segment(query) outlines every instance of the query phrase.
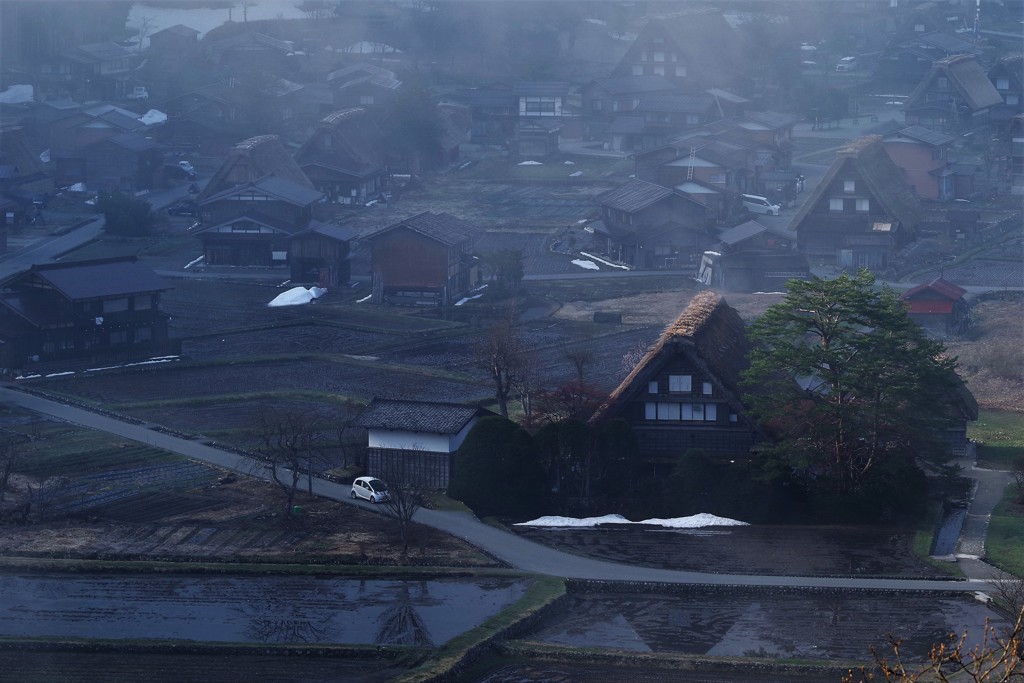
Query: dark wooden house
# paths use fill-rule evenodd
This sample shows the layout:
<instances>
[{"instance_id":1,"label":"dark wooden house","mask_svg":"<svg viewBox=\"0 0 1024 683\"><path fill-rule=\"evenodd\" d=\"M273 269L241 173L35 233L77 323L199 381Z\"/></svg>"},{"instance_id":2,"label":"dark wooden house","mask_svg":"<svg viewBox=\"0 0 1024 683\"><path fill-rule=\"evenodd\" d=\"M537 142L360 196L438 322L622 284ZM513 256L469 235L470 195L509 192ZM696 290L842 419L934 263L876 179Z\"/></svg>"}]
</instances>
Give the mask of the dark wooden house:
<instances>
[{"instance_id":1,"label":"dark wooden house","mask_svg":"<svg viewBox=\"0 0 1024 683\"><path fill-rule=\"evenodd\" d=\"M317 190L322 192L328 202L360 206L378 197L385 188L388 170L384 151L384 136L374 114L364 108L352 108L333 112L322 119L311 136L295 154L296 162Z\"/></svg>"},{"instance_id":2,"label":"dark wooden house","mask_svg":"<svg viewBox=\"0 0 1024 683\"><path fill-rule=\"evenodd\" d=\"M853 270L864 268L879 270L887 268L897 251L913 240L920 217L920 207L917 199L900 170L887 155L878 134L855 139L837 153L837 157L821 181L795 215L790 227L796 232L798 247L810 262Z\"/></svg>"},{"instance_id":3,"label":"dark wooden house","mask_svg":"<svg viewBox=\"0 0 1024 683\"><path fill-rule=\"evenodd\" d=\"M721 10L708 7L685 7L650 19L611 74L615 77L638 76L663 76L683 89L691 91L711 87L729 87L738 70L740 53L727 47L737 42L736 32L727 22Z\"/></svg>"},{"instance_id":4,"label":"dark wooden house","mask_svg":"<svg viewBox=\"0 0 1024 683\"><path fill-rule=\"evenodd\" d=\"M479 268L473 249L482 232L479 228L450 214L424 212L382 229L368 237L371 251L372 293L374 302L415 305L448 305L461 299L479 281Z\"/></svg>"},{"instance_id":5,"label":"dark wooden house","mask_svg":"<svg viewBox=\"0 0 1024 683\"><path fill-rule=\"evenodd\" d=\"M88 188L93 191L106 192L120 191L130 193L154 188L162 162L163 145L154 141L148 137L136 132L127 132L108 137L86 146L81 151L88 179Z\"/></svg>"},{"instance_id":6,"label":"dark wooden house","mask_svg":"<svg viewBox=\"0 0 1024 683\"><path fill-rule=\"evenodd\" d=\"M450 403L374 398L355 421L354 425L366 429L368 438L367 459L367 470L383 478L396 477L425 488L444 490L448 486L454 455L479 418L495 414L480 407Z\"/></svg>"},{"instance_id":7,"label":"dark wooden house","mask_svg":"<svg viewBox=\"0 0 1024 683\"><path fill-rule=\"evenodd\" d=\"M361 62L336 70L327 75L327 83L331 94L332 110L357 108L378 110L389 101L402 86L402 81L398 79L393 71L365 62Z\"/></svg>"},{"instance_id":8,"label":"dark wooden house","mask_svg":"<svg viewBox=\"0 0 1024 683\"><path fill-rule=\"evenodd\" d=\"M779 235L757 221L752 220L723 231L719 236L719 242L703 254L697 278L703 284L724 291L744 292L767 291L785 291L787 282L794 279L809 280L811 275L806 258L795 250L791 239Z\"/></svg>"},{"instance_id":9,"label":"dark wooden house","mask_svg":"<svg viewBox=\"0 0 1024 683\"><path fill-rule=\"evenodd\" d=\"M160 295L170 288L163 279L132 257L36 265L3 281L0 293L0 367L10 370L26 370L35 362L129 359L176 352L175 346L168 338L168 316L160 310Z\"/></svg>"},{"instance_id":10,"label":"dark wooden house","mask_svg":"<svg viewBox=\"0 0 1024 683\"><path fill-rule=\"evenodd\" d=\"M914 287L903 293L900 297L908 306L908 315L924 329L929 335L942 339L958 337L966 331L970 324L970 314L969 305L965 299L966 290L939 276L931 281Z\"/></svg>"},{"instance_id":11,"label":"dark wooden house","mask_svg":"<svg viewBox=\"0 0 1024 683\"><path fill-rule=\"evenodd\" d=\"M641 180L634 179L595 197L600 206L600 219L591 224L601 251L618 261L642 268L675 268L696 267L702 252L714 242L714 238L709 231L708 208L672 189Z\"/></svg>"},{"instance_id":12,"label":"dark wooden house","mask_svg":"<svg viewBox=\"0 0 1024 683\"><path fill-rule=\"evenodd\" d=\"M987 121L990 110L1004 104L1004 100L974 56L968 55L958 55L936 61L909 97L905 107L905 119L908 124L915 124L943 132L959 131Z\"/></svg>"},{"instance_id":13,"label":"dark wooden house","mask_svg":"<svg viewBox=\"0 0 1024 683\"><path fill-rule=\"evenodd\" d=\"M749 347L742 318L721 297L709 290L697 294L677 319L665 329L657 341L596 412L591 422L620 418L630 424L638 440L641 456L651 462L672 464L688 450L697 449L724 455L739 456L749 455L752 447L761 437L758 427L745 413L739 386Z\"/></svg>"},{"instance_id":14,"label":"dark wooden house","mask_svg":"<svg viewBox=\"0 0 1024 683\"><path fill-rule=\"evenodd\" d=\"M291 281L298 283L314 283L323 288L329 288L347 284L350 280L351 272L350 258L351 242L356 236L352 230L338 225L315 223L303 231L291 237L288 257L291 270Z\"/></svg>"}]
</instances>

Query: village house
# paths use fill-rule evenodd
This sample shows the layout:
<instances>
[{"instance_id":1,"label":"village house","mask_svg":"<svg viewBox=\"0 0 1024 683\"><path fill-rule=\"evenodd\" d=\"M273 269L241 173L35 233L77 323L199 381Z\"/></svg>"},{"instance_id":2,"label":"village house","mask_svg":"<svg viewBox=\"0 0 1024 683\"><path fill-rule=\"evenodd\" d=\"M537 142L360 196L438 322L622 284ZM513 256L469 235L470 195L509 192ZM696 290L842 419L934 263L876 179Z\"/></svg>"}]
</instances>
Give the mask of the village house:
<instances>
[{"instance_id":1,"label":"village house","mask_svg":"<svg viewBox=\"0 0 1024 683\"><path fill-rule=\"evenodd\" d=\"M154 189L160 176L164 146L137 132L126 132L101 139L82 148L81 153L85 165L89 190L101 192L120 192L133 193L138 191Z\"/></svg>"},{"instance_id":2,"label":"village house","mask_svg":"<svg viewBox=\"0 0 1024 683\"><path fill-rule=\"evenodd\" d=\"M963 334L970 326L970 308L965 298L966 290L940 276L927 283L915 286L902 294L899 298L907 304L909 317L920 325L929 335L942 339L954 338Z\"/></svg>"},{"instance_id":3,"label":"village house","mask_svg":"<svg viewBox=\"0 0 1024 683\"><path fill-rule=\"evenodd\" d=\"M372 302L377 303L440 306L452 305L463 297L478 283L480 276L478 260L473 251L482 232L479 228L448 213L423 212L382 229L366 237L370 245L372 281Z\"/></svg>"},{"instance_id":4,"label":"village house","mask_svg":"<svg viewBox=\"0 0 1024 683\"><path fill-rule=\"evenodd\" d=\"M591 224L599 250L617 261L641 268L679 268L696 267L701 255L715 240L709 230L708 211L704 205L687 198L675 190L642 180L633 179L594 198L600 204L600 219Z\"/></svg>"},{"instance_id":5,"label":"village house","mask_svg":"<svg viewBox=\"0 0 1024 683\"><path fill-rule=\"evenodd\" d=\"M882 144L891 160L902 172L911 189L919 198L943 201L949 201L956 197L955 171L949 160L948 152L955 140L952 136L920 126L902 126L882 137Z\"/></svg>"},{"instance_id":6,"label":"village house","mask_svg":"<svg viewBox=\"0 0 1024 683\"><path fill-rule=\"evenodd\" d=\"M296 71L300 65L291 41L280 40L259 32L245 28L243 24L225 24L217 30L206 35L200 45L200 49L219 75L238 75L247 72L253 73L257 72L279 75ZM233 35L224 35L236 29Z\"/></svg>"},{"instance_id":7,"label":"village house","mask_svg":"<svg viewBox=\"0 0 1024 683\"><path fill-rule=\"evenodd\" d=\"M176 352L175 344L168 339L168 316L160 310L160 295L170 288L163 279L131 256L107 259L34 265L0 283L0 367L10 370L25 370L36 362L87 360L131 359Z\"/></svg>"},{"instance_id":8,"label":"village house","mask_svg":"<svg viewBox=\"0 0 1024 683\"><path fill-rule=\"evenodd\" d=\"M134 85L131 71L138 60L138 56L126 48L114 42L102 42L76 46L38 62L36 85L41 94L51 97L68 97L83 101L124 99Z\"/></svg>"},{"instance_id":9,"label":"village house","mask_svg":"<svg viewBox=\"0 0 1024 683\"><path fill-rule=\"evenodd\" d=\"M54 182L58 188L80 182L88 186L101 178L110 178L111 165L105 162L103 154L109 149L110 157L137 156L134 162L140 167L146 166L151 155L147 145L138 142L137 137L148 137L152 130L159 127L160 123L149 123L133 112L111 104L101 104L72 111L68 116L53 121L50 126L49 156L54 164ZM91 154L86 150L100 141L130 133L136 136L121 139L127 146L120 146L120 151L114 153L112 148L102 148L98 154ZM96 169L89 169L88 162L90 155L100 164Z\"/></svg>"},{"instance_id":10,"label":"village house","mask_svg":"<svg viewBox=\"0 0 1024 683\"><path fill-rule=\"evenodd\" d=\"M686 93L712 87L728 88L737 73L739 51L722 48L736 43L736 33L726 20L721 10L708 7L686 8L654 17L643 27L635 40L610 75L614 77L645 76L663 76Z\"/></svg>"},{"instance_id":11,"label":"village house","mask_svg":"<svg viewBox=\"0 0 1024 683\"><path fill-rule=\"evenodd\" d=\"M792 240L778 234L756 220L749 220L734 227L721 231L719 242L703 253L696 280L707 286L723 291L745 292L764 291L785 291L787 283L792 279L808 280L812 277L806 258L796 250Z\"/></svg>"},{"instance_id":12,"label":"village house","mask_svg":"<svg viewBox=\"0 0 1024 683\"><path fill-rule=\"evenodd\" d=\"M323 194L317 191L276 136L258 136L239 143L196 198L202 214L203 227L193 232L203 243L204 258L207 265L258 266L287 266L290 239L313 225L312 206L323 199Z\"/></svg>"},{"instance_id":13,"label":"village house","mask_svg":"<svg viewBox=\"0 0 1024 683\"><path fill-rule=\"evenodd\" d=\"M167 147L185 153L214 157L226 157L232 146L246 137L242 131L246 115L243 109L229 97L227 84L217 83L198 88L164 101L160 105L167 118L166 122L154 132L154 137Z\"/></svg>"},{"instance_id":14,"label":"village house","mask_svg":"<svg viewBox=\"0 0 1024 683\"><path fill-rule=\"evenodd\" d=\"M361 107L332 112L322 119L311 136L295 154L295 161L317 190L324 194L328 202L351 205L361 205L379 196L386 186L388 172L384 152L384 136L373 113Z\"/></svg>"},{"instance_id":15,"label":"village house","mask_svg":"<svg viewBox=\"0 0 1024 683\"><path fill-rule=\"evenodd\" d=\"M463 104L469 108L471 120L471 142L475 144L505 145L514 137L515 129L518 119L518 101L516 93L510 86L504 85L459 90L449 95L455 102Z\"/></svg>"},{"instance_id":16,"label":"village house","mask_svg":"<svg viewBox=\"0 0 1024 683\"><path fill-rule=\"evenodd\" d=\"M292 236L289 243L288 257L291 273L291 281L297 283L311 283L323 288L332 288L348 284L351 278L351 266L350 259L351 243L356 237L355 232L343 226L331 224L325 224L314 221L307 229Z\"/></svg>"},{"instance_id":17,"label":"village house","mask_svg":"<svg viewBox=\"0 0 1024 683\"><path fill-rule=\"evenodd\" d=\"M1003 144L1006 152L1000 162L998 186L1005 193L1018 196L1024 195L1024 114L1019 114L1011 118L1009 125L1009 135Z\"/></svg>"},{"instance_id":18,"label":"village house","mask_svg":"<svg viewBox=\"0 0 1024 683\"><path fill-rule=\"evenodd\" d=\"M898 250L913 240L920 217L919 203L902 173L885 152L880 136L874 135L855 139L837 153L837 157L819 184L794 216L789 228L797 234L798 247L810 262L852 270L866 268L875 270L887 268Z\"/></svg>"},{"instance_id":19,"label":"village house","mask_svg":"<svg viewBox=\"0 0 1024 683\"><path fill-rule=\"evenodd\" d=\"M665 329L657 341L590 419L592 423L619 418L630 424L637 439L641 457L651 464L670 466L688 451L697 449L724 456L748 456L761 435L758 426L745 412L740 389L741 372L745 369L749 344L742 319L720 296L710 291L703 291L694 296L680 316Z\"/></svg>"},{"instance_id":20,"label":"village house","mask_svg":"<svg viewBox=\"0 0 1024 683\"><path fill-rule=\"evenodd\" d=\"M1008 132L1011 118L1024 112L1024 54L1019 53L1001 58L988 70L988 78L1002 98L1003 102L993 107L990 113L990 120L999 135Z\"/></svg>"},{"instance_id":21,"label":"village house","mask_svg":"<svg viewBox=\"0 0 1024 683\"><path fill-rule=\"evenodd\" d=\"M353 108L378 109L390 100L401 87L402 83L395 75L393 71L365 62L361 62L333 71L327 75L326 79L331 95L331 110L340 110Z\"/></svg>"},{"instance_id":22,"label":"village house","mask_svg":"<svg viewBox=\"0 0 1024 683\"><path fill-rule=\"evenodd\" d=\"M879 82L895 85L913 86L926 76L936 61L956 55L978 54L979 50L974 44L952 34L935 32L910 34L896 39L887 46L879 57L873 73L873 79Z\"/></svg>"},{"instance_id":23,"label":"village house","mask_svg":"<svg viewBox=\"0 0 1024 683\"><path fill-rule=\"evenodd\" d=\"M989 79L985 71L972 55L958 55L937 61L911 94L904 107L906 123L946 132L961 131L988 122L988 115L991 109L1004 103L1003 98Z\"/></svg>"},{"instance_id":24,"label":"village house","mask_svg":"<svg viewBox=\"0 0 1024 683\"><path fill-rule=\"evenodd\" d=\"M23 127L19 126L0 127L0 254L6 250L6 235L9 228L35 219L53 188L51 180L37 154L33 150Z\"/></svg>"},{"instance_id":25,"label":"village house","mask_svg":"<svg viewBox=\"0 0 1024 683\"><path fill-rule=\"evenodd\" d=\"M450 403L374 398L355 420L354 426L367 429L367 471L382 476L396 476L401 480L425 488L441 490L447 489L454 455L480 417L496 415L490 411L479 407Z\"/></svg>"},{"instance_id":26,"label":"village house","mask_svg":"<svg viewBox=\"0 0 1024 683\"><path fill-rule=\"evenodd\" d=\"M584 85L580 90L582 114L585 120L585 136L590 137L604 138L609 126L618 116L636 111L642 97L646 95L666 94L679 92L677 86L663 76L625 76L621 77L596 79Z\"/></svg>"}]
</instances>

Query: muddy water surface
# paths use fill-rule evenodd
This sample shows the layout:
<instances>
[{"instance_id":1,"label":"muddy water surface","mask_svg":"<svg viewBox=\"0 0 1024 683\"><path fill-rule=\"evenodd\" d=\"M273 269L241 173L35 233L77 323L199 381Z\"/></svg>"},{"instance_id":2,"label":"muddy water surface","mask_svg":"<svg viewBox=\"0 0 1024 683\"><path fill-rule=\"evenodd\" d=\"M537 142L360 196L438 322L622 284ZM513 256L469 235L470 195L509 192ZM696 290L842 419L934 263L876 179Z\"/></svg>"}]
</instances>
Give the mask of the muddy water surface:
<instances>
[{"instance_id":1,"label":"muddy water surface","mask_svg":"<svg viewBox=\"0 0 1024 683\"><path fill-rule=\"evenodd\" d=\"M0 636L126 639L177 639L210 642L307 643L312 644L393 644L437 646L478 625L522 596L529 582L503 579L398 581L303 577L82 576L57 575L26 576L0 576Z\"/></svg>"}]
</instances>

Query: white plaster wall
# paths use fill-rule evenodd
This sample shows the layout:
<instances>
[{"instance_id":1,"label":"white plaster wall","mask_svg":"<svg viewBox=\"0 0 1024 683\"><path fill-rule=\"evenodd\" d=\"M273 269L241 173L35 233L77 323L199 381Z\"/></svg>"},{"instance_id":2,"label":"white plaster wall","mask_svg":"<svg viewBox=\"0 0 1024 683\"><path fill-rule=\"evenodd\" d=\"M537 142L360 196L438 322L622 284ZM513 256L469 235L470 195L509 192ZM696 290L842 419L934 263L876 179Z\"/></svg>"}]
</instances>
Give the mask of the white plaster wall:
<instances>
[{"instance_id":1,"label":"white plaster wall","mask_svg":"<svg viewBox=\"0 0 1024 683\"><path fill-rule=\"evenodd\" d=\"M449 436L447 435L388 430L370 429L368 433L368 445L372 448L379 448L417 450L445 453L449 453Z\"/></svg>"}]
</instances>

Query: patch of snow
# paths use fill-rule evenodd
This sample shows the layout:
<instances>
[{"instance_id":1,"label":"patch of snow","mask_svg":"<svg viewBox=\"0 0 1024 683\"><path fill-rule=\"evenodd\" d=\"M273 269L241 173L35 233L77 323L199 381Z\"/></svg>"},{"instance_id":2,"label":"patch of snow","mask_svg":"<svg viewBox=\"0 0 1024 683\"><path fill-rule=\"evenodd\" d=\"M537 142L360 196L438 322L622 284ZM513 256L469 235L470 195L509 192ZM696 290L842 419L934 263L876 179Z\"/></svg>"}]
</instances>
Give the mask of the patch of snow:
<instances>
[{"instance_id":1,"label":"patch of snow","mask_svg":"<svg viewBox=\"0 0 1024 683\"><path fill-rule=\"evenodd\" d=\"M64 376L76 374L72 371L65 371L63 372L51 373L44 376L47 378L59 377Z\"/></svg>"},{"instance_id":2,"label":"patch of snow","mask_svg":"<svg viewBox=\"0 0 1024 683\"><path fill-rule=\"evenodd\" d=\"M456 306L460 306L471 300L480 298L484 295L482 294L477 294L472 296L464 297L454 304Z\"/></svg>"},{"instance_id":3,"label":"patch of snow","mask_svg":"<svg viewBox=\"0 0 1024 683\"><path fill-rule=\"evenodd\" d=\"M288 290L280 294L267 304L268 307L275 307L307 304L323 295L327 290L317 287L307 288L299 286Z\"/></svg>"},{"instance_id":4,"label":"patch of snow","mask_svg":"<svg viewBox=\"0 0 1024 683\"><path fill-rule=\"evenodd\" d=\"M595 18L586 18L585 21L596 25L605 26L607 25L607 22L603 20Z\"/></svg>"},{"instance_id":5,"label":"patch of snow","mask_svg":"<svg viewBox=\"0 0 1024 683\"><path fill-rule=\"evenodd\" d=\"M7 104L16 104L34 102L34 94L33 85L19 84L17 85L12 85L0 93L0 103Z\"/></svg>"},{"instance_id":6,"label":"patch of snow","mask_svg":"<svg viewBox=\"0 0 1024 683\"><path fill-rule=\"evenodd\" d=\"M545 516L528 522L518 523L515 525L522 526L547 527L588 527L597 526L601 524L620 523L627 524L632 523L620 514L611 514L599 517L579 518L575 518L559 516Z\"/></svg>"},{"instance_id":7,"label":"patch of snow","mask_svg":"<svg viewBox=\"0 0 1024 683\"><path fill-rule=\"evenodd\" d=\"M43 375L41 375L37 373L33 373L33 374L24 375L20 375L15 378L15 379L19 380L24 379L32 379L41 377Z\"/></svg>"},{"instance_id":8,"label":"patch of snow","mask_svg":"<svg viewBox=\"0 0 1024 683\"><path fill-rule=\"evenodd\" d=\"M371 293L360 299L356 300L356 303L362 303L368 301L371 297L372 299L372 293Z\"/></svg>"},{"instance_id":9,"label":"patch of snow","mask_svg":"<svg viewBox=\"0 0 1024 683\"><path fill-rule=\"evenodd\" d=\"M588 270L599 270L600 268L597 264L592 261L579 259L571 260L573 264Z\"/></svg>"},{"instance_id":10,"label":"patch of snow","mask_svg":"<svg viewBox=\"0 0 1024 683\"><path fill-rule=\"evenodd\" d=\"M707 513L701 513L687 517L664 519L654 518L638 522L633 522L616 513L599 517L581 518L574 518L558 516L545 516L531 521L515 524L519 526L572 528L586 528L598 526L604 524L634 524L678 529L701 528L712 526L746 526L748 523Z\"/></svg>"},{"instance_id":11,"label":"patch of snow","mask_svg":"<svg viewBox=\"0 0 1024 683\"><path fill-rule=\"evenodd\" d=\"M586 252L580 252L582 256L600 263L607 266L624 270L630 270L630 267L627 265L614 263L593 255ZM587 231L592 233L592 229Z\"/></svg>"},{"instance_id":12,"label":"patch of snow","mask_svg":"<svg viewBox=\"0 0 1024 683\"><path fill-rule=\"evenodd\" d=\"M570 160L566 160L562 163L564 163L564 165L575 165L575 162Z\"/></svg>"},{"instance_id":13,"label":"patch of snow","mask_svg":"<svg viewBox=\"0 0 1024 683\"><path fill-rule=\"evenodd\" d=\"M570 174L570 177L580 177L584 175L585 174L581 171L577 171Z\"/></svg>"},{"instance_id":14,"label":"patch of snow","mask_svg":"<svg viewBox=\"0 0 1024 683\"><path fill-rule=\"evenodd\" d=\"M517 165L522 166L544 165L541 162L531 160L521 162Z\"/></svg>"},{"instance_id":15,"label":"patch of snow","mask_svg":"<svg viewBox=\"0 0 1024 683\"><path fill-rule=\"evenodd\" d=\"M184 266L184 269L188 269L198 264L203 261L205 257L204 255L201 255L195 259Z\"/></svg>"},{"instance_id":16,"label":"patch of snow","mask_svg":"<svg viewBox=\"0 0 1024 683\"><path fill-rule=\"evenodd\" d=\"M39 160L43 163L50 163L50 149L47 149L39 154Z\"/></svg>"},{"instance_id":17,"label":"patch of snow","mask_svg":"<svg viewBox=\"0 0 1024 683\"><path fill-rule=\"evenodd\" d=\"M166 114L155 109L151 109L137 119L145 125L154 125L160 123L166 122L167 118L168 118Z\"/></svg>"},{"instance_id":18,"label":"patch of snow","mask_svg":"<svg viewBox=\"0 0 1024 683\"><path fill-rule=\"evenodd\" d=\"M78 182L68 187L68 191L79 192L83 192L87 191L84 183Z\"/></svg>"},{"instance_id":19,"label":"patch of snow","mask_svg":"<svg viewBox=\"0 0 1024 683\"><path fill-rule=\"evenodd\" d=\"M378 361L380 357L365 355L341 354L344 356L353 359L357 360L372 361Z\"/></svg>"}]
</instances>

